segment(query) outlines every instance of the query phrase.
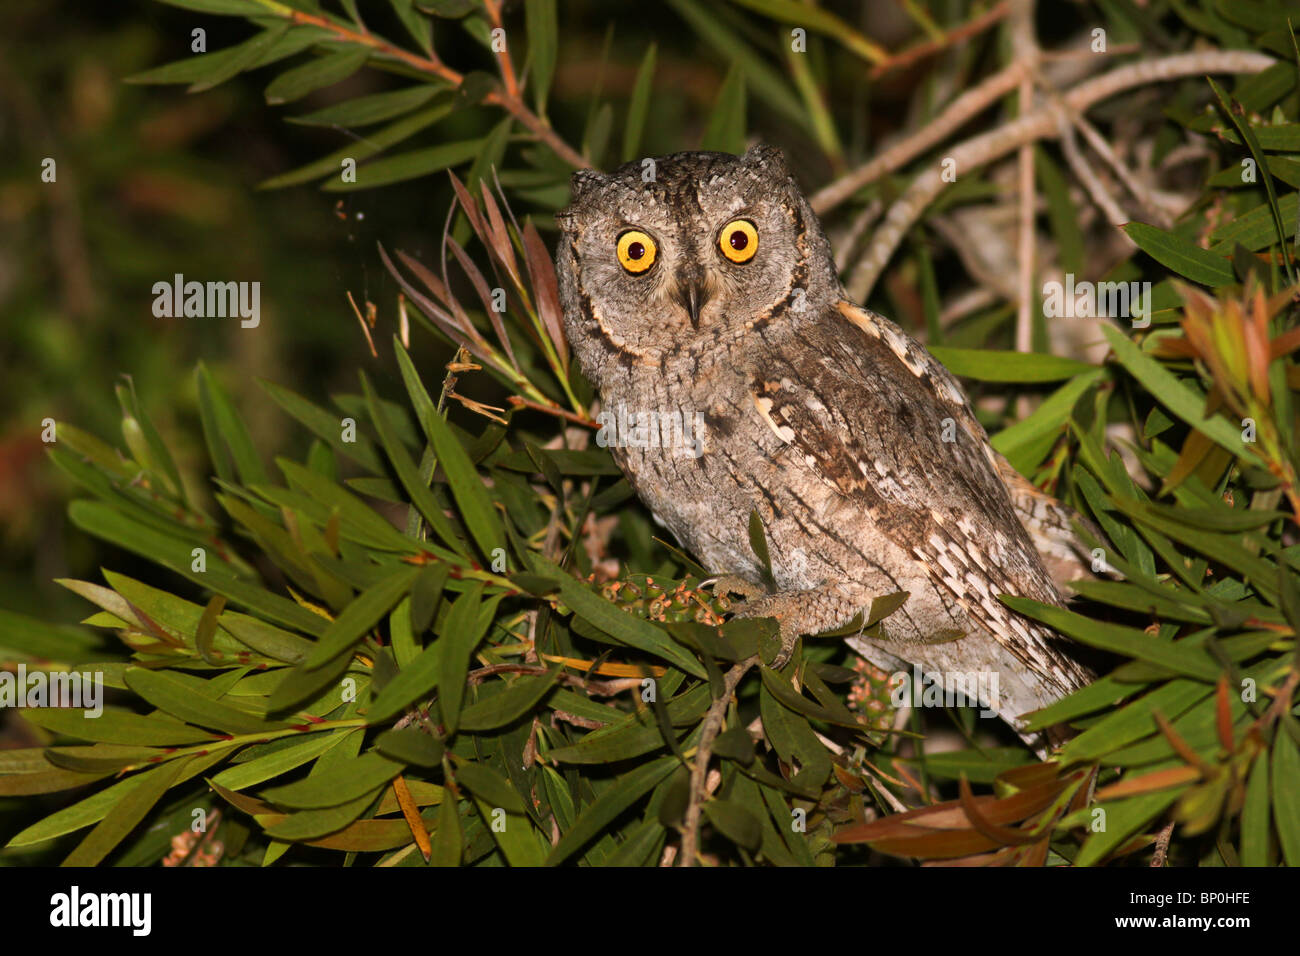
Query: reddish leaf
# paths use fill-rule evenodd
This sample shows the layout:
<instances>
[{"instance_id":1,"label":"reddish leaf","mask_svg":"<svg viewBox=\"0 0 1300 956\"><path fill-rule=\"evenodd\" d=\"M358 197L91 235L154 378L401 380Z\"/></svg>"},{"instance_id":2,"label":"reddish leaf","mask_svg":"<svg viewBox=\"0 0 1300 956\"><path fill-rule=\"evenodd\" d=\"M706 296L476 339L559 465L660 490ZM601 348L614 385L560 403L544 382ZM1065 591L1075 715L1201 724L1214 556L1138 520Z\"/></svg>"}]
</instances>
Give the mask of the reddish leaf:
<instances>
[{"instance_id":1,"label":"reddish leaf","mask_svg":"<svg viewBox=\"0 0 1300 956\"><path fill-rule=\"evenodd\" d=\"M534 291L538 313L551 339L563 368L568 369L568 346L563 332L557 280L550 254L533 224L529 221L525 224L523 239L526 264Z\"/></svg>"}]
</instances>

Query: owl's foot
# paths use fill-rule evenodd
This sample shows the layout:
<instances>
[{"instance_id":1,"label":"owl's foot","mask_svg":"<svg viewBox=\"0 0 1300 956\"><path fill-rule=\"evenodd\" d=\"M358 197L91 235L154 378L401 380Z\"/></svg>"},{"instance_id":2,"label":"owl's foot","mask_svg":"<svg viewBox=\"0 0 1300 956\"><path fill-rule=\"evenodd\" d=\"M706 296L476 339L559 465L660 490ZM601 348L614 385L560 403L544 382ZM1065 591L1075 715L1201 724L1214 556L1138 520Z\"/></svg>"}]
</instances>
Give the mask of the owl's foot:
<instances>
[{"instance_id":1,"label":"owl's foot","mask_svg":"<svg viewBox=\"0 0 1300 956\"><path fill-rule=\"evenodd\" d=\"M759 596L748 600L733 613L736 618L772 618L778 622L781 647L770 665L778 671L788 663L803 631L795 622L799 620L801 612L801 598L808 593L795 591L775 594L768 594L761 592Z\"/></svg>"},{"instance_id":2,"label":"owl's foot","mask_svg":"<svg viewBox=\"0 0 1300 956\"><path fill-rule=\"evenodd\" d=\"M824 586L803 590L792 590L770 594L745 581L752 594L732 612L736 618L774 618L779 625L781 648L771 665L778 670L790 660L800 635L817 634L842 625L853 619L860 608L833 586ZM741 593L741 585L729 585L730 590Z\"/></svg>"},{"instance_id":3,"label":"owl's foot","mask_svg":"<svg viewBox=\"0 0 1300 956\"><path fill-rule=\"evenodd\" d=\"M762 587L738 575L727 574L714 577L701 582L700 587L711 587L715 596L723 596L731 594L738 595L746 602L750 602L760 599L769 593Z\"/></svg>"}]
</instances>

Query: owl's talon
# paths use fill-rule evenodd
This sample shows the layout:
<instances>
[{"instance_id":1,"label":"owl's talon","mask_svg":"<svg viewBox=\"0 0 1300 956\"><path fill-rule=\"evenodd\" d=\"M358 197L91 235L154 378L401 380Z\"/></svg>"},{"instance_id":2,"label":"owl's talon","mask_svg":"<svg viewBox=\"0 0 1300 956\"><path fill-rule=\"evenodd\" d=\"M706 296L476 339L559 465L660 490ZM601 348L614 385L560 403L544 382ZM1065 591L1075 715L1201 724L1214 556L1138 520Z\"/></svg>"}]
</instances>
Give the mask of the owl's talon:
<instances>
[{"instance_id":1,"label":"owl's talon","mask_svg":"<svg viewBox=\"0 0 1300 956\"><path fill-rule=\"evenodd\" d=\"M730 574L723 574L701 581L700 588L711 587L715 595L722 596L729 594L738 594L748 603L767 596L766 590L741 576Z\"/></svg>"}]
</instances>

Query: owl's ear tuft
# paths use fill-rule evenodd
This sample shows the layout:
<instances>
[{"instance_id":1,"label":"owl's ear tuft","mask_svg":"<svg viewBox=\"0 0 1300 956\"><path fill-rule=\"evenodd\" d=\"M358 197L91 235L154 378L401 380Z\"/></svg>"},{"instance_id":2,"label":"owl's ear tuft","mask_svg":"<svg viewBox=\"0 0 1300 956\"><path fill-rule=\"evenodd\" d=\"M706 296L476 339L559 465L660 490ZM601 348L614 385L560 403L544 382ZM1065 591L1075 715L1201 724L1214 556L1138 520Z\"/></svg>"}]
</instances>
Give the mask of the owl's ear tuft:
<instances>
[{"instance_id":1,"label":"owl's ear tuft","mask_svg":"<svg viewBox=\"0 0 1300 956\"><path fill-rule=\"evenodd\" d=\"M753 145L747 150L743 157L745 164L774 176L785 177L789 175L787 164L782 150L775 146L760 142Z\"/></svg>"},{"instance_id":2,"label":"owl's ear tuft","mask_svg":"<svg viewBox=\"0 0 1300 956\"><path fill-rule=\"evenodd\" d=\"M596 189L608 182L609 177L592 169L584 169L576 171L572 176L570 182L571 193L574 201L581 199L583 195Z\"/></svg>"}]
</instances>

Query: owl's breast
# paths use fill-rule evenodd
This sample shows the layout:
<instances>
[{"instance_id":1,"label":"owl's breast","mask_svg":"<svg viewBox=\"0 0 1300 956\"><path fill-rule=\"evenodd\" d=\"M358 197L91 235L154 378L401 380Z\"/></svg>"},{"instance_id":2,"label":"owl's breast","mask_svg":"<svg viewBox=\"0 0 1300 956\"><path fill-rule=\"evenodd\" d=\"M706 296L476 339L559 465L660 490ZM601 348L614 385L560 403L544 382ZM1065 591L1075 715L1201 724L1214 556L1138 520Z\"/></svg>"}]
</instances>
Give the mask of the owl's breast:
<instances>
[{"instance_id":1,"label":"owl's breast","mask_svg":"<svg viewBox=\"0 0 1300 956\"><path fill-rule=\"evenodd\" d=\"M847 539L857 539L869 518L858 505L836 492L765 418L751 388L739 375L727 382L660 383L658 388L631 388L622 394L606 394L598 443L607 446L639 497L685 548L712 572L738 574L759 580L761 571L749 537L750 515L756 511L765 526L774 577L781 588L807 588L848 572L844 562L820 540L819 527L833 527ZM640 405L630 401L629 394L641 395Z\"/></svg>"}]
</instances>

